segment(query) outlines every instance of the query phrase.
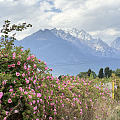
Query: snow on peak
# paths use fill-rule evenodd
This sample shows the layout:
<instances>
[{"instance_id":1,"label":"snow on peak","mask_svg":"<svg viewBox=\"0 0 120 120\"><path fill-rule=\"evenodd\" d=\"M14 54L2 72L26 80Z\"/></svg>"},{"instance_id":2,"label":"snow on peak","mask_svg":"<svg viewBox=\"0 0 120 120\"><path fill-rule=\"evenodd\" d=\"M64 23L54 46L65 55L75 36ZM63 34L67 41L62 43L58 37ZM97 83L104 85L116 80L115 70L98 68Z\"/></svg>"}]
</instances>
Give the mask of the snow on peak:
<instances>
[{"instance_id":1,"label":"snow on peak","mask_svg":"<svg viewBox=\"0 0 120 120\"><path fill-rule=\"evenodd\" d=\"M59 29L53 28L55 29L51 29L52 33L56 35L56 36L68 41L74 41L72 40L77 39L69 33L68 34L65 30Z\"/></svg>"},{"instance_id":2,"label":"snow on peak","mask_svg":"<svg viewBox=\"0 0 120 120\"><path fill-rule=\"evenodd\" d=\"M71 29L65 31L67 32L73 36L82 40L92 40L93 39L92 36L85 31L83 29L79 30L75 28Z\"/></svg>"},{"instance_id":3,"label":"snow on peak","mask_svg":"<svg viewBox=\"0 0 120 120\"><path fill-rule=\"evenodd\" d=\"M55 29L50 30L52 31L55 36L56 34L56 36L68 41L76 44L79 46L81 46L81 43L85 45L86 45L93 50L99 55L102 56L100 55L105 56L111 56L113 53L114 52L110 46L104 42L99 38L98 39L92 38L92 36L85 31L83 29L79 30L75 28L71 29L64 29L64 30L53 28Z\"/></svg>"},{"instance_id":4,"label":"snow on peak","mask_svg":"<svg viewBox=\"0 0 120 120\"><path fill-rule=\"evenodd\" d=\"M120 37L118 37L111 43L111 47L116 48L114 49L120 50Z\"/></svg>"}]
</instances>

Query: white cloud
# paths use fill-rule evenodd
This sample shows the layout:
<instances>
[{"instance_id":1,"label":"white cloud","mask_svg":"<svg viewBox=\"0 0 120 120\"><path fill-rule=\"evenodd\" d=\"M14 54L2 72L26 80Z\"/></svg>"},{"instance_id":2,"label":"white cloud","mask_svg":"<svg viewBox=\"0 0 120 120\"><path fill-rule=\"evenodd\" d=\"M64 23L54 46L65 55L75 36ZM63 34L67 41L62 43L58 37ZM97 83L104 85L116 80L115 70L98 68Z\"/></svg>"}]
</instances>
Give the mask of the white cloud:
<instances>
[{"instance_id":1,"label":"white cloud","mask_svg":"<svg viewBox=\"0 0 120 120\"><path fill-rule=\"evenodd\" d=\"M29 6L29 5L32 6L30 5L34 5L39 1L37 0L20 0L20 3L22 3Z\"/></svg>"},{"instance_id":2,"label":"white cloud","mask_svg":"<svg viewBox=\"0 0 120 120\"><path fill-rule=\"evenodd\" d=\"M99 31L100 30L96 31L89 32L89 34L90 34L96 38L100 38L104 40L109 44L115 39L116 39L117 36L120 36L120 31L115 30L117 29L111 28L107 28L107 29Z\"/></svg>"},{"instance_id":3,"label":"white cloud","mask_svg":"<svg viewBox=\"0 0 120 120\"><path fill-rule=\"evenodd\" d=\"M105 34L114 36L115 35L119 34L120 32L115 30L116 29L107 29L105 32Z\"/></svg>"},{"instance_id":4,"label":"white cloud","mask_svg":"<svg viewBox=\"0 0 120 120\"><path fill-rule=\"evenodd\" d=\"M94 30L101 29L105 29L103 28L108 27L112 24L116 22L118 23L118 21L117 19L113 21L114 18L116 17L120 17L119 11L118 10L120 7L120 0L116 0L116 2L113 0L105 0L107 1L101 0L84 0L79 1L81 0L72 1L74 0L55 0L55 7L60 8L62 11L62 13L58 14L52 18L52 23L55 23L55 25L60 25L64 23L66 19L67 20L69 21L63 26L68 26L68 24L71 24L71 26L75 26L73 25L84 28L90 31L94 29ZM76 22L76 25L75 24Z\"/></svg>"},{"instance_id":5,"label":"white cloud","mask_svg":"<svg viewBox=\"0 0 120 120\"><path fill-rule=\"evenodd\" d=\"M120 0L0 0L0 10L1 8L0 15L1 21L8 19L9 19L16 23L23 22L31 23L34 27L32 29L22 33L22 35L19 33L20 38L25 36L36 31L40 28L49 28L53 27L64 28L73 28L75 27L79 29L84 29L94 35L102 38L108 41L114 36L119 36L120 26L119 20L120 18ZM62 12L57 12L57 10L59 10ZM1 26L3 24L1 23L0 23Z\"/></svg>"},{"instance_id":6,"label":"white cloud","mask_svg":"<svg viewBox=\"0 0 120 120\"><path fill-rule=\"evenodd\" d=\"M50 4L46 1L44 1L40 3L40 11L41 9L44 13L45 10L51 10L53 6L53 5Z\"/></svg>"},{"instance_id":7,"label":"white cloud","mask_svg":"<svg viewBox=\"0 0 120 120\"><path fill-rule=\"evenodd\" d=\"M50 8L50 4L46 2L43 1L41 2L37 0L31 0L33 1L29 0L30 1L26 0L27 1L21 0L17 0L19 1L13 1L15 2L8 1L9 5L8 4L7 5L5 1L1 2L0 7L0 9L2 9L5 11L0 11L1 22L0 25L1 26L3 25L3 21L7 19L11 20L13 24L14 23L16 23L17 24L23 22L31 23L33 26L34 27L27 29L29 30L25 30L25 32L20 33L16 34L19 36L16 38L20 39L40 29L41 28L48 28L49 26L49 20L54 13L48 12L44 12L45 8L51 9ZM29 2L28 4L26 3Z\"/></svg>"}]
</instances>

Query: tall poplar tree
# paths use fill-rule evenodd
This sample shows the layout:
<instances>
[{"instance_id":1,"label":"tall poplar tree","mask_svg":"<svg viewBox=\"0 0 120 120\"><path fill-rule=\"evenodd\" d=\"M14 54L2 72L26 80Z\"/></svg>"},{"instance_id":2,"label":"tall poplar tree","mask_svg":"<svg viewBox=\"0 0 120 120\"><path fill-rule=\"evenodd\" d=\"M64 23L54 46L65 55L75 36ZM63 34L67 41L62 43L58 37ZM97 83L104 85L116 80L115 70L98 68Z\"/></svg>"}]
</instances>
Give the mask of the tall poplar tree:
<instances>
[{"instance_id":1,"label":"tall poplar tree","mask_svg":"<svg viewBox=\"0 0 120 120\"><path fill-rule=\"evenodd\" d=\"M98 76L99 78L103 78L104 77L103 68L100 68Z\"/></svg>"}]
</instances>

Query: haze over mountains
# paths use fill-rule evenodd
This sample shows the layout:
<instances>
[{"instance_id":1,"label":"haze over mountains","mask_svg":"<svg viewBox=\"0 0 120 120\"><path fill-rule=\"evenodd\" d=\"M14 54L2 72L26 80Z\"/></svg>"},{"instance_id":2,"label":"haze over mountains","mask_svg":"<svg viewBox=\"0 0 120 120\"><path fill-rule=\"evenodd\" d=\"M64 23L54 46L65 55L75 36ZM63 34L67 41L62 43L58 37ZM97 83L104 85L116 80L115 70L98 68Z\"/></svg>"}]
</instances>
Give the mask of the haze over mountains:
<instances>
[{"instance_id":1,"label":"haze over mountains","mask_svg":"<svg viewBox=\"0 0 120 120\"><path fill-rule=\"evenodd\" d=\"M50 29L40 30L29 36L19 41L15 41L15 45L20 46L20 45L24 47L25 49L30 48L32 53L42 60L46 61L49 67L54 69L53 70L53 74L55 75L66 74L73 74L73 75L77 74L81 71L86 71L90 68L98 72L99 68L108 66L112 68L113 69L120 68L120 38L117 38L110 46L106 43L99 39L94 38L89 34L83 30L72 29L72 30L59 30L55 28L55 29L48 30Z\"/></svg>"}]
</instances>

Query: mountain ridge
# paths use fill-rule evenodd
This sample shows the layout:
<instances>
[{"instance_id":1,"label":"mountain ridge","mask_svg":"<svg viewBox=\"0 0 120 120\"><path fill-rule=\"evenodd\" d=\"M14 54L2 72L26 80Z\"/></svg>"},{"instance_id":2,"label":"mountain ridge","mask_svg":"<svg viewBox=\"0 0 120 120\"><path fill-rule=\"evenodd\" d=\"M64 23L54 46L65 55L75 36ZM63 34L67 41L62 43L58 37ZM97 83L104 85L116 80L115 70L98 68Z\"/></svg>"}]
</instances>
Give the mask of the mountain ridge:
<instances>
[{"instance_id":1,"label":"mountain ridge","mask_svg":"<svg viewBox=\"0 0 120 120\"><path fill-rule=\"evenodd\" d=\"M112 47L120 51L120 37L117 37L111 44Z\"/></svg>"},{"instance_id":2,"label":"mountain ridge","mask_svg":"<svg viewBox=\"0 0 120 120\"><path fill-rule=\"evenodd\" d=\"M20 46L20 45L24 47L24 49L30 48L32 53L34 54L39 58L47 62L49 66L49 67L53 67L54 71L53 72L57 74L68 74L66 73L72 74L76 74L80 72L81 71L85 71L90 68L92 68L96 71L101 67L110 66L113 68L117 67L119 64L119 59L113 57L112 59L111 55L107 55L107 57L98 53L97 55L96 51L89 45L88 45L87 39L84 41L74 36L69 33L67 33L63 30L51 29L52 30L46 29L44 30L40 30L25 38L23 40L17 41L14 43L18 46ZM89 40L93 42L95 40L95 42L98 41L98 42L100 41L95 39L93 41L91 36L91 40ZM116 63L116 65L112 64L115 63Z\"/></svg>"}]
</instances>

